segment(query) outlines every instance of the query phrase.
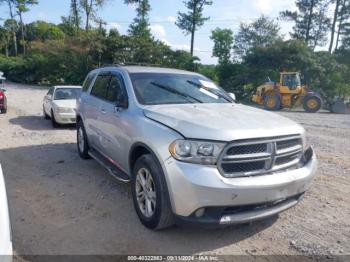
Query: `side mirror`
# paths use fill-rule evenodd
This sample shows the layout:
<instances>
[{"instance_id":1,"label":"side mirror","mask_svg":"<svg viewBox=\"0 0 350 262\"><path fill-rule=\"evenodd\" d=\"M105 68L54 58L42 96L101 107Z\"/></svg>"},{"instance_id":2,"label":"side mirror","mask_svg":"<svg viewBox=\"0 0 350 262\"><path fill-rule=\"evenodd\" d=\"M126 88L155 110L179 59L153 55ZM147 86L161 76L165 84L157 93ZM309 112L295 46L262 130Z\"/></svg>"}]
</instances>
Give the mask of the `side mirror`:
<instances>
[{"instance_id":1,"label":"side mirror","mask_svg":"<svg viewBox=\"0 0 350 262\"><path fill-rule=\"evenodd\" d=\"M7 89L5 88L0 88L2 90L0 91L7 92Z\"/></svg>"},{"instance_id":2,"label":"side mirror","mask_svg":"<svg viewBox=\"0 0 350 262\"><path fill-rule=\"evenodd\" d=\"M116 102L116 107L118 108L127 109L129 105L128 106L128 102L127 98L125 98L121 99L122 100Z\"/></svg>"},{"instance_id":3,"label":"side mirror","mask_svg":"<svg viewBox=\"0 0 350 262\"><path fill-rule=\"evenodd\" d=\"M229 95L233 100L234 101L236 102L236 95L233 93L228 93Z\"/></svg>"}]
</instances>

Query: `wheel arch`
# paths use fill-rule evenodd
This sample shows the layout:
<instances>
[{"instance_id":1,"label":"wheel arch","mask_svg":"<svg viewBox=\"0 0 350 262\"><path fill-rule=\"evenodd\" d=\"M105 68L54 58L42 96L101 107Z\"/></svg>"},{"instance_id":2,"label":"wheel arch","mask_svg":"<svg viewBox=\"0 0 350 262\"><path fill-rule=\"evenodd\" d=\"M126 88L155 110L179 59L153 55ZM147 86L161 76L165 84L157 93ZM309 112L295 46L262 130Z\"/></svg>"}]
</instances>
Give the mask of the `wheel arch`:
<instances>
[{"instance_id":1,"label":"wheel arch","mask_svg":"<svg viewBox=\"0 0 350 262\"><path fill-rule=\"evenodd\" d=\"M128 165L130 173L131 175L134 166L138 158L146 154L150 154L155 157L160 167L161 168L162 168L159 160L157 156L154 152L149 146L144 143L140 142L137 142L133 144L129 152L128 163Z\"/></svg>"}]
</instances>

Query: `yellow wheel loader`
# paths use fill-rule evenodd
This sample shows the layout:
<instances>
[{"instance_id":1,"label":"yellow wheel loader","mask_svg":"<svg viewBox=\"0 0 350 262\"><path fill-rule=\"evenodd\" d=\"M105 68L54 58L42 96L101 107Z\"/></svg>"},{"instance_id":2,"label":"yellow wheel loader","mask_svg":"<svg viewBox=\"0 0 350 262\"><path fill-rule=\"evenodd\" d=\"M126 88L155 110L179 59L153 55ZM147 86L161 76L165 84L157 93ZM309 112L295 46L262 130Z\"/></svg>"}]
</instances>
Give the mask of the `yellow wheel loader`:
<instances>
[{"instance_id":1,"label":"yellow wheel loader","mask_svg":"<svg viewBox=\"0 0 350 262\"><path fill-rule=\"evenodd\" d=\"M334 101L328 98L322 93L318 93L314 92L307 87L301 84L300 75L298 72L282 72L280 75L280 79L279 84L270 80L266 83L258 87L251 100L263 106L268 110L276 111L285 108L290 108L297 107L302 105L306 112L314 113L319 111L324 106L332 112L337 113L347 113L348 111L344 103L341 99L334 100Z\"/></svg>"}]
</instances>

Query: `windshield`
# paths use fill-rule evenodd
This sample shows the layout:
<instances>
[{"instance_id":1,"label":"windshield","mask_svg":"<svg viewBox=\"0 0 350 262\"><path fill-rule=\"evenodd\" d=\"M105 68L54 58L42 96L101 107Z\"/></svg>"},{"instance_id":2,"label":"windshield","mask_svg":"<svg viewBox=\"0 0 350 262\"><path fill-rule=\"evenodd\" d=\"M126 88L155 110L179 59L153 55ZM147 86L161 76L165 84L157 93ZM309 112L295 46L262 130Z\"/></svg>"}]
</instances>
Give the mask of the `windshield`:
<instances>
[{"instance_id":1,"label":"windshield","mask_svg":"<svg viewBox=\"0 0 350 262\"><path fill-rule=\"evenodd\" d=\"M177 74L159 73L134 73L130 75L137 98L139 102L144 105L175 104L200 103L232 103L233 101L225 91L219 87L218 87L211 81L201 76Z\"/></svg>"},{"instance_id":2,"label":"windshield","mask_svg":"<svg viewBox=\"0 0 350 262\"><path fill-rule=\"evenodd\" d=\"M82 92L80 88L57 88L55 92L54 99L55 100L69 100L76 99L79 97L80 97L81 92Z\"/></svg>"}]
</instances>

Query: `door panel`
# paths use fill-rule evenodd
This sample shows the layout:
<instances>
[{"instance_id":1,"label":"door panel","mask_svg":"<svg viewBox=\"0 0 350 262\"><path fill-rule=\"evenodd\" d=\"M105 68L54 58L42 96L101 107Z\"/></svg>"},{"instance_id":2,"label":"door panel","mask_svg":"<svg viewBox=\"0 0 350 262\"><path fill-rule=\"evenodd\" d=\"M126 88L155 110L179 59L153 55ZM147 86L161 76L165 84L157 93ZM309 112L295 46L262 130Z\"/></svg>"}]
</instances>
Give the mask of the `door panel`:
<instances>
[{"instance_id":1,"label":"door panel","mask_svg":"<svg viewBox=\"0 0 350 262\"><path fill-rule=\"evenodd\" d=\"M87 131L89 138L90 145L96 149L101 151L101 146L100 142L101 134L99 118L101 105L104 101L107 95L108 87L110 79L110 75L103 73L98 75L94 84L92 88L91 93L88 99L86 101L88 102L84 106L85 127Z\"/></svg>"},{"instance_id":2,"label":"door panel","mask_svg":"<svg viewBox=\"0 0 350 262\"><path fill-rule=\"evenodd\" d=\"M123 100L128 99L122 79L118 74L114 74L111 79L107 97L108 101L101 103L99 124L102 132L101 144L103 152L116 165L123 170L127 170L128 155L125 150L130 142L129 139L129 135L125 135L128 131L128 125L126 119L130 113L127 108L118 107L118 104L121 104Z\"/></svg>"}]
</instances>

